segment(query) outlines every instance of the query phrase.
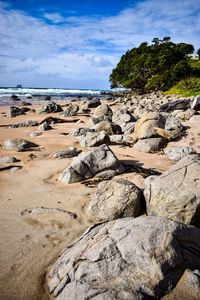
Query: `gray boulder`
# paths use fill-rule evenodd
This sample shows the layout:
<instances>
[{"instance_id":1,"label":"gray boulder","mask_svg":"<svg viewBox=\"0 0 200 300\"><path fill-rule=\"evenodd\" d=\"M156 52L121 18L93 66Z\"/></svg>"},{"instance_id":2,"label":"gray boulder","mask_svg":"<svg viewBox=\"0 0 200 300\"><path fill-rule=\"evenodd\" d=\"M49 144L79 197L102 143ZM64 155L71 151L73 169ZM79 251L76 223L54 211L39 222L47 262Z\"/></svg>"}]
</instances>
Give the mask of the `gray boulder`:
<instances>
[{"instance_id":1,"label":"gray boulder","mask_svg":"<svg viewBox=\"0 0 200 300\"><path fill-rule=\"evenodd\" d=\"M76 115L79 110L79 106L75 104L71 104L66 108L65 109L61 114L65 117L72 116Z\"/></svg>"},{"instance_id":2,"label":"gray boulder","mask_svg":"<svg viewBox=\"0 0 200 300\"><path fill-rule=\"evenodd\" d=\"M68 167L60 174L59 179L61 182L68 183L72 183L77 182L94 177L94 176L103 171L110 170L114 170L116 175L121 173L125 170L123 166L111 150L107 145L101 145L101 146L92 150L88 152L84 152L80 154L73 160L72 164Z\"/></svg>"},{"instance_id":3,"label":"gray boulder","mask_svg":"<svg viewBox=\"0 0 200 300\"><path fill-rule=\"evenodd\" d=\"M110 144L110 138L108 134L104 131L100 131L102 132L89 132L85 135L79 137L79 142L82 147L95 147L99 146L103 144Z\"/></svg>"},{"instance_id":4,"label":"gray boulder","mask_svg":"<svg viewBox=\"0 0 200 300\"><path fill-rule=\"evenodd\" d=\"M134 144L133 148L142 152L150 153L153 152L159 151L164 147L165 143L163 138L159 138L159 137L157 138L151 138L139 140Z\"/></svg>"},{"instance_id":5,"label":"gray boulder","mask_svg":"<svg viewBox=\"0 0 200 300\"><path fill-rule=\"evenodd\" d=\"M176 221L187 224L192 224L200 227L200 184L199 180L200 168L200 157L196 155L188 155L179 161L176 165L172 166L169 170L165 172L160 176L152 176L148 177L145 181L145 185L144 194L146 200L147 210L148 215L164 216Z\"/></svg>"},{"instance_id":6,"label":"gray boulder","mask_svg":"<svg viewBox=\"0 0 200 300\"><path fill-rule=\"evenodd\" d=\"M88 215L92 217L97 221L105 221L112 220L124 217L137 217L140 212L140 200L141 192L139 188L131 182L123 179L111 179L113 180L105 181L101 182L98 186L98 188L89 204L87 211Z\"/></svg>"},{"instance_id":7,"label":"gray boulder","mask_svg":"<svg viewBox=\"0 0 200 300\"><path fill-rule=\"evenodd\" d=\"M11 106L9 109L8 114L7 112L7 116L13 118L11 117L15 117L19 115L24 115L26 111L26 109L17 107L18 106Z\"/></svg>"},{"instance_id":8,"label":"gray boulder","mask_svg":"<svg viewBox=\"0 0 200 300\"><path fill-rule=\"evenodd\" d=\"M116 111L114 116L113 117L113 121L115 120L116 123L123 123L134 122L136 121L134 117L127 109L122 109L124 110L118 110Z\"/></svg>"},{"instance_id":9,"label":"gray boulder","mask_svg":"<svg viewBox=\"0 0 200 300\"><path fill-rule=\"evenodd\" d=\"M0 163L14 163L18 161L15 157L9 156L1 156L0 159Z\"/></svg>"},{"instance_id":10,"label":"gray boulder","mask_svg":"<svg viewBox=\"0 0 200 300\"><path fill-rule=\"evenodd\" d=\"M94 117L101 117L105 116L112 117L113 113L111 107L110 109L109 105L105 104L101 104L101 105L97 107L94 111Z\"/></svg>"},{"instance_id":11,"label":"gray boulder","mask_svg":"<svg viewBox=\"0 0 200 300\"><path fill-rule=\"evenodd\" d=\"M38 131L44 131L52 129L51 124L50 126L49 122L46 121L42 123L38 126Z\"/></svg>"},{"instance_id":12,"label":"gray boulder","mask_svg":"<svg viewBox=\"0 0 200 300\"><path fill-rule=\"evenodd\" d=\"M31 127L38 126L38 122L33 120L28 120L15 124L10 125L10 128L14 128L25 127Z\"/></svg>"},{"instance_id":13,"label":"gray boulder","mask_svg":"<svg viewBox=\"0 0 200 300\"><path fill-rule=\"evenodd\" d=\"M79 155L82 151L77 149L78 148L72 147L70 147L64 150L59 151L52 154L51 157L56 158L62 159L63 158L69 158L74 157Z\"/></svg>"},{"instance_id":14,"label":"gray boulder","mask_svg":"<svg viewBox=\"0 0 200 300\"><path fill-rule=\"evenodd\" d=\"M177 161L190 154L195 154L196 152L196 150L195 149L191 147L181 146L175 146L169 149L165 149L164 152L170 160L172 160Z\"/></svg>"},{"instance_id":15,"label":"gray boulder","mask_svg":"<svg viewBox=\"0 0 200 300\"><path fill-rule=\"evenodd\" d=\"M58 104L57 104L54 102L48 102L38 109L36 111L38 114L43 113L51 113L60 112L62 111L62 107Z\"/></svg>"},{"instance_id":16,"label":"gray boulder","mask_svg":"<svg viewBox=\"0 0 200 300\"><path fill-rule=\"evenodd\" d=\"M88 100L88 102L86 102L85 106L86 110L88 108L95 108L101 105L101 101L98 99L91 99L92 100Z\"/></svg>"},{"instance_id":17,"label":"gray boulder","mask_svg":"<svg viewBox=\"0 0 200 300\"><path fill-rule=\"evenodd\" d=\"M125 123L121 125L122 132L124 132L124 134L129 134L133 133L135 128L136 122L128 122L130 123Z\"/></svg>"},{"instance_id":18,"label":"gray boulder","mask_svg":"<svg viewBox=\"0 0 200 300\"><path fill-rule=\"evenodd\" d=\"M25 151L33 148L38 147L38 145L34 143L23 139L18 138L14 138L16 139L7 140L4 142L4 146L3 148L7 150L14 150L19 152L21 151Z\"/></svg>"},{"instance_id":19,"label":"gray boulder","mask_svg":"<svg viewBox=\"0 0 200 300\"><path fill-rule=\"evenodd\" d=\"M94 125L100 122L105 120L112 121L112 117L113 113L110 107L106 104L101 104L101 105L97 107L94 111L91 121Z\"/></svg>"},{"instance_id":20,"label":"gray boulder","mask_svg":"<svg viewBox=\"0 0 200 300\"><path fill-rule=\"evenodd\" d=\"M101 122L96 125L95 126L95 131L98 132L104 131L110 135L117 134L121 134L122 132L121 127L118 125L108 121L103 121Z\"/></svg>"},{"instance_id":21,"label":"gray boulder","mask_svg":"<svg viewBox=\"0 0 200 300\"><path fill-rule=\"evenodd\" d=\"M166 117L165 125L164 129L170 131L178 129L182 130L183 128L183 126L179 120L179 119L173 116L170 115Z\"/></svg>"},{"instance_id":22,"label":"gray boulder","mask_svg":"<svg viewBox=\"0 0 200 300\"><path fill-rule=\"evenodd\" d=\"M129 144L133 143L133 139L132 135L128 134L122 134L118 135L111 135L110 138L110 143L113 144Z\"/></svg>"},{"instance_id":23,"label":"gray boulder","mask_svg":"<svg viewBox=\"0 0 200 300\"><path fill-rule=\"evenodd\" d=\"M94 132L96 131L94 129L86 128L79 128L75 129L72 133L72 135L76 136L78 136L76 137L85 135L89 132L95 133Z\"/></svg>"},{"instance_id":24,"label":"gray boulder","mask_svg":"<svg viewBox=\"0 0 200 300\"><path fill-rule=\"evenodd\" d=\"M124 218L104 223L94 225L87 230L83 235L67 248L52 267L47 271L46 280L49 291L57 300L69 299L71 300L94 299L148 299L148 297L154 297L158 299L171 291L175 286L181 277L185 269L200 268L200 262L199 258L200 252L200 229L195 227L181 224L162 217L150 217L143 216L136 218ZM147 297L142 298L137 298L140 294Z\"/></svg>"},{"instance_id":25,"label":"gray boulder","mask_svg":"<svg viewBox=\"0 0 200 300\"><path fill-rule=\"evenodd\" d=\"M119 110L114 113L112 117L112 121L117 124L122 128L122 132L125 132L129 130L130 133L133 132L133 130L131 131L130 127L134 129L135 120L136 121L132 114L126 109L122 109L124 110ZM131 125L127 125L130 123L131 123Z\"/></svg>"}]
</instances>

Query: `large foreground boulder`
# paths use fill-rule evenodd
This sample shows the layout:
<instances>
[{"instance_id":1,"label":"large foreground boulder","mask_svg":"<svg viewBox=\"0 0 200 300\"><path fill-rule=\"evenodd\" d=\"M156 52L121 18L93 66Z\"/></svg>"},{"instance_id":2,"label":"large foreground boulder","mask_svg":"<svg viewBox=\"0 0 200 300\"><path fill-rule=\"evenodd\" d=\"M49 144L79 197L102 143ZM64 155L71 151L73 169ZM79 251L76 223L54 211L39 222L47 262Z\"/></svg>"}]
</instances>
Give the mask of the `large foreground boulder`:
<instances>
[{"instance_id":1,"label":"large foreground boulder","mask_svg":"<svg viewBox=\"0 0 200 300\"><path fill-rule=\"evenodd\" d=\"M200 157L196 155L188 155L182 159L175 165L158 177L156 176L152 176L148 177L145 181L145 187L144 194L146 201L147 207L147 211L148 215L163 216L167 217L174 220L187 224L193 224L200 227L200 161Z\"/></svg>"},{"instance_id":2,"label":"large foreground boulder","mask_svg":"<svg viewBox=\"0 0 200 300\"><path fill-rule=\"evenodd\" d=\"M159 298L170 292L180 279L185 269L192 269L200 267L200 262L199 258L200 254L200 229L195 227L181 224L162 217L148 217L142 216L137 218L124 218L93 226L86 231L81 237L68 247L57 261L49 270L46 277L47 284L49 291L57 300L66 299L75 300L90 299L94 300L101 299L149 299L148 296Z\"/></svg>"},{"instance_id":3,"label":"large foreground boulder","mask_svg":"<svg viewBox=\"0 0 200 300\"><path fill-rule=\"evenodd\" d=\"M87 211L88 215L93 217L97 221L106 221L115 219L123 217L137 217L140 212L140 200L141 192L139 188L133 183L129 181L122 179L112 179L114 180L105 181L101 182L98 186L98 188L89 204Z\"/></svg>"},{"instance_id":4,"label":"large foreground boulder","mask_svg":"<svg viewBox=\"0 0 200 300\"><path fill-rule=\"evenodd\" d=\"M61 182L68 183L72 183L77 182L94 177L96 175L104 171L110 170L114 171L116 175L121 173L124 171L124 167L111 150L107 145L101 145L101 146L92 150L88 152L84 152L78 155L78 157L73 160L72 164L68 167L60 174L59 179Z\"/></svg>"}]
</instances>

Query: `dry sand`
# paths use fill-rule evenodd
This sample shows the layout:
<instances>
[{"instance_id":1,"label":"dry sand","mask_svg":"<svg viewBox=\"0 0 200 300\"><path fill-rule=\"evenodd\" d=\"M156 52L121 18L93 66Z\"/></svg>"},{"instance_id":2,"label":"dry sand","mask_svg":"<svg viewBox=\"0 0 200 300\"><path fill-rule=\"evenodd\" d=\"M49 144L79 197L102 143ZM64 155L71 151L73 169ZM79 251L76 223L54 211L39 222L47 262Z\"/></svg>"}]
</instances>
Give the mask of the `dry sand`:
<instances>
[{"instance_id":1,"label":"dry sand","mask_svg":"<svg viewBox=\"0 0 200 300\"><path fill-rule=\"evenodd\" d=\"M57 176L63 169L69 165L72 159L57 159L50 157L50 154L58 150L62 150L70 146L74 146L82 150L87 150L80 147L75 137L61 134L71 132L74 128L83 127L89 127L87 123L89 118L85 116L79 116L84 123L64 123L54 125L52 130L44 132L42 136L34 137L28 136L30 132L37 130L37 127L27 128L14 128L0 127L0 156L14 156L21 161L11 165L21 166L21 169L1 170L0 175L0 258L1 265L0 274L0 300L30 300L49 299L45 292L44 281L46 269L61 253L64 248L87 228L91 223L85 212L90 199L96 188L87 187L79 183L67 185L57 182ZM168 169L173 163L162 154L148 154L137 151L130 147L118 146L110 146L119 159L138 163L144 167L162 171ZM4 140L18 137L26 139L40 145L39 149L34 151L19 152L4 150L3 146ZM199 153L200 149L200 137L198 124L185 124L190 127L187 131L187 136L172 144L194 146ZM17 123L28 119L41 120L50 115L45 114L27 113L26 115L13 118L5 117L2 113L8 111L8 107L0 107L0 125ZM78 218L74 219L67 213L51 211L37 215L23 214L24 210L36 207L55 208L76 213ZM144 180L141 175L134 173L126 174L119 176L132 181L142 189ZM177 299L180 297L172 295L170 299ZM50 114L58 118L60 114ZM1 166L8 166L8 163Z\"/></svg>"}]
</instances>

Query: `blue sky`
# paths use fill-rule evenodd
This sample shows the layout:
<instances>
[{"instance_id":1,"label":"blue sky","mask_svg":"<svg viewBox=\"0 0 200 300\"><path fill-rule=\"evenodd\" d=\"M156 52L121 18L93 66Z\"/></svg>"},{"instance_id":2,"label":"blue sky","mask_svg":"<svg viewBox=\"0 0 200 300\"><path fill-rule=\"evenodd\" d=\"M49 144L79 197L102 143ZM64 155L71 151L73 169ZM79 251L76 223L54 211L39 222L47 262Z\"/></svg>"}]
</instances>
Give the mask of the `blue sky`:
<instances>
[{"instance_id":1,"label":"blue sky","mask_svg":"<svg viewBox=\"0 0 200 300\"><path fill-rule=\"evenodd\" d=\"M185 42L193 44L196 50L200 47L200 0L146 0L142 1L126 0L68 0L64 1L58 0L12 0L0 1L0 86L15 86L19 84L32 87L57 87L80 88L97 88L104 89L109 88L109 75L123 53L145 41L150 43L154 37L171 36L173 42Z\"/></svg>"}]
</instances>

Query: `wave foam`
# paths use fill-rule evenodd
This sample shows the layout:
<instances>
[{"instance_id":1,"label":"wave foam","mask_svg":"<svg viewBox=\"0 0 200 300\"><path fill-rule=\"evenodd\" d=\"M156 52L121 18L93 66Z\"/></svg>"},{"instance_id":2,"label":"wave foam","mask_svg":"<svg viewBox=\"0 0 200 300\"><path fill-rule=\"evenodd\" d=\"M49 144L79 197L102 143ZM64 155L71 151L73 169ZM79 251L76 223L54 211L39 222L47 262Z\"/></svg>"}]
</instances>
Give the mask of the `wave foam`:
<instances>
[{"instance_id":1,"label":"wave foam","mask_svg":"<svg viewBox=\"0 0 200 300\"><path fill-rule=\"evenodd\" d=\"M102 90L84 89L71 89L51 88L0 88L0 97L11 96L14 94L18 96L23 95L29 94L33 96L62 96L67 95L65 96L76 95L74 96L83 95L100 95L101 91Z\"/></svg>"}]
</instances>

